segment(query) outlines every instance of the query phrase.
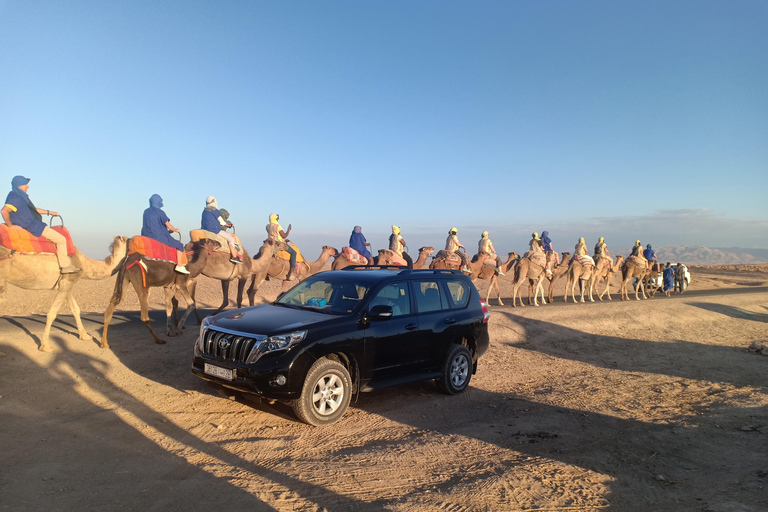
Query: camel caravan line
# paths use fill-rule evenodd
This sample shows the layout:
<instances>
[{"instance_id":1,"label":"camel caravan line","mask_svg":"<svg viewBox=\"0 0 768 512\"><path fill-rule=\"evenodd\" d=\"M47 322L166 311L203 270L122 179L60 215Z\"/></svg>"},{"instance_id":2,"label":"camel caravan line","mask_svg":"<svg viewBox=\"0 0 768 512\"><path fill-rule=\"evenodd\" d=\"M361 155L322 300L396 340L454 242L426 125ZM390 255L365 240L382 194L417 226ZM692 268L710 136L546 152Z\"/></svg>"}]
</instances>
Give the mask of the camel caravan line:
<instances>
[{"instance_id":1,"label":"camel caravan line","mask_svg":"<svg viewBox=\"0 0 768 512\"><path fill-rule=\"evenodd\" d=\"M126 282L131 284L138 296L141 308L141 319L157 344L166 342L154 329L149 318L148 294L151 287L164 288L166 311L166 336L180 335L188 316L194 312L199 323L202 319L195 305L196 282L200 275L221 281L222 301L214 314L229 307L229 282L237 280L236 307L242 307L244 292L252 306L261 282L268 279L285 280L290 273L289 241L266 239L253 257L238 244L237 261L233 262L229 247L216 233L193 229L190 242L183 246L183 261L177 261L176 249L144 236L115 236L109 247L110 255L103 261L90 260L70 243L71 263L82 271L74 273L61 273L55 248L42 237L21 236L21 227L2 224L0 230L0 294L4 294L7 282L28 290L57 290L48 312L39 350L52 351L49 341L51 326L61 305L66 301L74 315L80 340L92 340L81 322L80 310L72 292L80 279L103 279L117 274L112 298L105 312L101 348L109 348L108 331L114 311L121 301ZM528 303L536 305L552 302L554 282L561 277L567 277L564 301L568 301L568 289L574 302L594 301L593 293L601 301L606 293L610 301L609 277L620 272L622 300L629 300L628 285L636 277L635 299L647 298L646 286L651 297L655 291L656 276L660 269L639 256L617 257L615 263L610 257L586 258L569 258L569 253L563 253L559 263L557 254L534 247L520 258L516 252L508 253L507 260L500 265L496 255L480 251L463 266L463 259L456 253L425 246L420 248L418 258L410 264L399 252L384 248L370 260L346 246L340 251L329 245L323 245L315 262L298 257L293 279L302 280L322 270L333 259L331 268L335 270L351 266L450 269L466 272L476 280L490 280L485 303L495 289L498 302L502 306L498 279L509 274L513 289L513 306L524 305L518 289L528 282ZM174 304L175 300L182 300L187 309L179 320L175 321ZM178 263L183 263L188 273L177 272ZM548 298L544 294L544 280L549 281ZM580 295L578 300L574 288L579 282ZM602 292L597 289L601 281L604 285Z\"/></svg>"}]
</instances>

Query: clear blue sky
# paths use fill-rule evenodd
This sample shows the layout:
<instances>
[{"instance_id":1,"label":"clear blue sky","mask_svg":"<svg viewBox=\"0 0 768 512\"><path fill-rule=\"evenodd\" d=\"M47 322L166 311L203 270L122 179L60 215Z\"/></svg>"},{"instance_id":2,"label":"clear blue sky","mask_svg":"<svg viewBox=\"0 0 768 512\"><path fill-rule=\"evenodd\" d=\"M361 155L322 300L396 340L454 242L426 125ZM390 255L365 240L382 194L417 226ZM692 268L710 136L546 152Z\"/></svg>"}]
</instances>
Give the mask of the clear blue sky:
<instances>
[{"instance_id":1,"label":"clear blue sky","mask_svg":"<svg viewBox=\"0 0 768 512\"><path fill-rule=\"evenodd\" d=\"M422 245L442 246L449 227L457 226L462 241L473 254L481 231L488 229L499 253L525 250L531 232L549 230L557 250L570 250L581 235L592 245L601 234L615 253L626 253L636 239L658 246L768 247L768 1L629 2L605 1L484 2L430 1L345 2L171 1L0 1L0 186L19 174L32 178L30 196L39 207L60 211L78 246L90 257L104 257L112 235L137 235L150 194L160 193L172 223L185 233L198 226L208 194L229 210L247 249L259 247L270 212L280 213L282 225L293 224L292 239L314 260L323 244L345 246L353 226L359 224L375 249L385 247L391 224L399 225L412 253Z\"/></svg>"}]
</instances>

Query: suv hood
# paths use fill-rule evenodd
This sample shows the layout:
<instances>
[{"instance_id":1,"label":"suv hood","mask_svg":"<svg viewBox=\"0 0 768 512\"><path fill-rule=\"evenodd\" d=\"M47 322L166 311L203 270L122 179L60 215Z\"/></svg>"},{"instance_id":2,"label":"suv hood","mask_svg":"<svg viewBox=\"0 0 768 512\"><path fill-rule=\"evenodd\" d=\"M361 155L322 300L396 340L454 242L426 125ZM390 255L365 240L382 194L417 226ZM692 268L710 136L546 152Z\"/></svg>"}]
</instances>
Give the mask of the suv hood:
<instances>
[{"instance_id":1,"label":"suv hood","mask_svg":"<svg viewBox=\"0 0 768 512\"><path fill-rule=\"evenodd\" d=\"M222 313L216 315L213 327L220 327L226 329L253 334L270 335L281 334L304 329L311 325L338 318L338 316L306 310L302 310L270 304L264 304L256 306Z\"/></svg>"}]
</instances>

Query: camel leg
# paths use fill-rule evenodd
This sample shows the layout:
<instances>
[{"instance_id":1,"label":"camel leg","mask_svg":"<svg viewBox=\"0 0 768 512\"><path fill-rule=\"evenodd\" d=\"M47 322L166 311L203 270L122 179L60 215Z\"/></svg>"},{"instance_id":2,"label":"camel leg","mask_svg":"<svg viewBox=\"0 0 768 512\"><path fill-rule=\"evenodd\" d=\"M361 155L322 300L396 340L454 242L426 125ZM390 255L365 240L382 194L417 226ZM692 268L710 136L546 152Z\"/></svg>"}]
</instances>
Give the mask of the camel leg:
<instances>
[{"instance_id":1,"label":"camel leg","mask_svg":"<svg viewBox=\"0 0 768 512\"><path fill-rule=\"evenodd\" d=\"M187 318L193 311L197 312L194 300L191 297L185 285L180 286L182 298L187 302L187 308L184 314L175 328L180 335L183 331L184 325Z\"/></svg>"},{"instance_id":2,"label":"camel leg","mask_svg":"<svg viewBox=\"0 0 768 512\"><path fill-rule=\"evenodd\" d=\"M190 279L188 278L186 287L188 291L191 298L192 302L195 302L197 279ZM196 307L194 311L195 312L198 325L201 324L203 319ZM178 299L175 302L176 309L174 311L174 320L175 322L178 318L177 308L178 304Z\"/></svg>"},{"instance_id":3,"label":"camel leg","mask_svg":"<svg viewBox=\"0 0 768 512\"><path fill-rule=\"evenodd\" d=\"M541 296L541 301L542 305L546 305L547 303L546 299L545 298L543 286L541 277L537 282L535 291L534 296L534 300L536 297L536 293L539 293ZM535 302L535 306L539 304Z\"/></svg>"},{"instance_id":4,"label":"camel leg","mask_svg":"<svg viewBox=\"0 0 768 512\"><path fill-rule=\"evenodd\" d=\"M45 352L49 352L54 349L49 344L49 337L52 324L56 317L59 309L69 291L69 286L67 289L61 290L57 293L51 306L47 314L46 324L43 333L39 350Z\"/></svg>"},{"instance_id":5,"label":"camel leg","mask_svg":"<svg viewBox=\"0 0 768 512\"><path fill-rule=\"evenodd\" d=\"M228 307L229 303L229 284L230 284L229 280L221 280L221 284L223 299L221 304L217 310L212 314L216 315Z\"/></svg>"},{"instance_id":6,"label":"camel leg","mask_svg":"<svg viewBox=\"0 0 768 512\"><path fill-rule=\"evenodd\" d=\"M247 279L242 277L238 278L237 293L237 300L236 304L238 309L242 307L242 303L243 295ZM192 298L194 302L194 297L192 297Z\"/></svg>"},{"instance_id":7,"label":"camel leg","mask_svg":"<svg viewBox=\"0 0 768 512\"><path fill-rule=\"evenodd\" d=\"M188 290L186 290L186 282L181 286L177 286L175 283L164 287L167 320L166 331L166 335L171 336L177 336L182 334L181 329L176 326L174 315L174 297L178 290L180 295L184 296L181 290L183 288L187 291L186 296L188 296Z\"/></svg>"},{"instance_id":8,"label":"camel leg","mask_svg":"<svg viewBox=\"0 0 768 512\"><path fill-rule=\"evenodd\" d=\"M497 278L494 278L493 283L495 287L500 307L504 305L501 298L500 293L500 289Z\"/></svg>"},{"instance_id":9,"label":"camel leg","mask_svg":"<svg viewBox=\"0 0 768 512\"><path fill-rule=\"evenodd\" d=\"M160 338L152 327L148 312L149 308L148 303L149 288L145 288L139 283L135 283L131 281L137 293L140 302L141 312L140 319L146 325L157 344L164 344L167 342Z\"/></svg>"},{"instance_id":10,"label":"camel leg","mask_svg":"<svg viewBox=\"0 0 768 512\"><path fill-rule=\"evenodd\" d=\"M71 291L67 296L68 303L73 315L75 319L78 330L80 340L85 341L91 341L92 337L88 333L84 327L81 320L81 311Z\"/></svg>"}]
</instances>

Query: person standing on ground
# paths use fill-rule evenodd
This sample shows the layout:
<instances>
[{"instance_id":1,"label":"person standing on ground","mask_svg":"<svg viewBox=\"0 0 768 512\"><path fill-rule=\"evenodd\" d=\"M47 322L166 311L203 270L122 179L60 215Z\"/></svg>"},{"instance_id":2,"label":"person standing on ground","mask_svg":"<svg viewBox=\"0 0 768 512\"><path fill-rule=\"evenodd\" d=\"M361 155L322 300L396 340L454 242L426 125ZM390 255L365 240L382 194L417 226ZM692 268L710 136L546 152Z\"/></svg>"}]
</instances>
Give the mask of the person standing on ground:
<instances>
[{"instance_id":1,"label":"person standing on ground","mask_svg":"<svg viewBox=\"0 0 768 512\"><path fill-rule=\"evenodd\" d=\"M226 232L226 228L235 226L232 223L224 220L218 207L215 196L208 196L206 200L206 206L202 214L201 225L201 229L208 231L218 235L227 240L231 257L230 262L237 264L243 263L237 252L237 244L234 235Z\"/></svg>"},{"instance_id":2,"label":"person standing on ground","mask_svg":"<svg viewBox=\"0 0 768 512\"><path fill-rule=\"evenodd\" d=\"M399 226L392 225L392 233L389 238L389 249L395 252L405 260L408 268L413 268L413 263L412 259L407 252L403 252L407 244L401 235L400 236L401 230Z\"/></svg>"},{"instance_id":3,"label":"person standing on ground","mask_svg":"<svg viewBox=\"0 0 768 512\"><path fill-rule=\"evenodd\" d=\"M674 287L674 269L671 268L671 265L668 261L663 271L663 289L667 297L671 297L672 292Z\"/></svg>"},{"instance_id":4,"label":"person standing on ground","mask_svg":"<svg viewBox=\"0 0 768 512\"><path fill-rule=\"evenodd\" d=\"M56 246L56 254L61 274L79 273L81 269L73 266L70 258L67 254L67 242L64 236L46 225L42 220L42 215L59 216L58 212L54 212L36 207L29 198L28 193L30 179L23 176L16 176L11 180L12 188L0 212L4 221L9 227L16 225L24 229L36 237L43 237L51 241Z\"/></svg>"},{"instance_id":5,"label":"person standing on ground","mask_svg":"<svg viewBox=\"0 0 768 512\"><path fill-rule=\"evenodd\" d=\"M682 294L684 292L686 284L685 281L685 268L682 264L678 262L674 272L675 280L675 284L674 286L675 290Z\"/></svg>"},{"instance_id":6,"label":"person standing on ground","mask_svg":"<svg viewBox=\"0 0 768 512\"><path fill-rule=\"evenodd\" d=\"M170 220L162 209L163 203L161 196L157 194L153 194L149 199L150 207L145 210L143 214L143 222L141 235L158 241L176 249L177 265L174 270L179 273L184 274L190 274L183 262L183 245L180 241L173 238L170 234L172 232L180 233L180 230L171 225Z\"/></svg>"},{"instance_id":7,"label":"person standing on ground","mask_svg":"<svg viewBox=\"0 0 768 512\"><path fill-rule=\"evenodd\" d=\"M283 230L279 223L279 215L274 213L269 216L269 223L266 227L269 239L282 243L286 251L290 255L289 270L284 281L292 281L296 279L292 272L298 272L297 263L297 252L286 242L288 242L287 238L292 228L290 223L286 232Z\"/></svg>"}]
</instances>

